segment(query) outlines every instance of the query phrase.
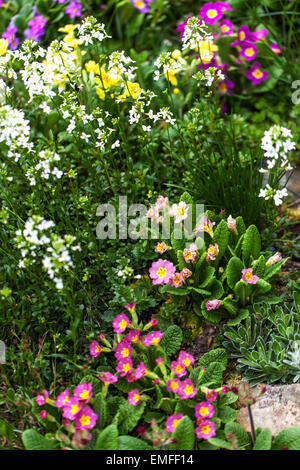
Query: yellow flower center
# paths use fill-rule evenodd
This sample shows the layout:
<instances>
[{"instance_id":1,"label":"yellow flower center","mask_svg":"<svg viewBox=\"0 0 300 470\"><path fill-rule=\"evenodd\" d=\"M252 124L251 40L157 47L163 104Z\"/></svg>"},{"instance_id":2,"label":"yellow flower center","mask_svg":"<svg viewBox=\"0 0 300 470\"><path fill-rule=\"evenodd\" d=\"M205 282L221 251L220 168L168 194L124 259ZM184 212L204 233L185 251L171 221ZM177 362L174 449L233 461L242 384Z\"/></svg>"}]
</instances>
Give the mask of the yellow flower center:
<instances>
[{"instance_id":1,"label":"yellow flower center","mask_svg":"<svg viewBox=\"0 0 300 470\"><path fill-rule=\"evenodd\" d=\"M160 267L157 272L157 275L161 278L165 276L167 271L167 269L165 268Z\"/></svg>"},{"instance_id":2,"label":"yellow flower center","mask_svg":"<svg viewBox=\"0 0 300 470\"><path fill-rule=\"evenodd\" d=\"M180 421L180 419L175 419L173 422L172 426L174 427L172 428L176 428L178 425Z\"/></svg>"},{"instance_id":3,"label":"yellow flower center","mask_svg":"<svg viewBox=\"0 0 300 470\"><path fill-rule=\"evenodd\" d=\"M90 416L84 415L82 415L79 420L82 426L87 426L89 425L91 420Z\"/></svg>"},{"instance_id":4,"label":"yellow flower center","mask_svg":"<svg viewBox=\"0 0 300 470\"><path fill-rule=\"evenodd\" d=\"M253 72L253 76L256 78L261 78L263 75L262 71L258 69L257 69Z\"/></svg>"},{"instance_id":5,"label":"yellow flower center","mask_svg":"<svg viewBox=\"0 0 300 470\"><path fill-rule=\"evenodd\" d=\"M207 11L207 16L210 18L215 18L217 15L217 11L213 9L211 9Z\"/></svg>"},{"instance_id":6,"label":"yellow flower center","mask_svg":"<svg viewBox=\"0 0 300 470\"><path fill-rule=\"evenodd\" d=\"M199 410L199 414L200 416L204 416L208 414L208 408L206 407L201 407Z\"/></svg>"},{"instance_id":7,"label":"yellow flower center","mask_svg":"<svg viewBox=\"0 0 300 470\"><path fill-rule=\"evenodd\" d=\"M123 370L124 372L128 372L130 369L131 368L129 363L127 363L123 365Z\"/></svg>"},{"instance_id":8,"label":"yellow flower center","mask_svg":"<svg viewBox=\"0 0 300 470\"><path fill-rule=\"evenodd\" d=\"M202 425L201 432L204 434L208 434L210 431L210 426L208 425L204 425L203 427Z\"/></svg>"},{"instance_id":9,"label":"yellow flower center","mask_svg":"<svg viewBox=\"0 0 300 470\"><path fill-rule=\"evenodd\" d=\"M127 324L127 321L125 319L121 320L121 322L119 323L119 327L122 329L126 328Z\"/></svg>"},{"instance_id":10,"label":"yellow flower center","mask_svg":"<svg viewBox=\"0 0 300 470\"><path fill-rule=\"evenodd\" d=\"M86 399L89 398L89 392L88 390L84 390L80 395L80 396L82 399Z\"/></svg>"},{"instance_id":11,"label":"yellow flower center","mask_svg":"<svg viewBox=\"0 0 300 470\"><path fill-rule=\"evenodd\" d=\"M245 50L245 55L249 57L253 55L254 51L252 47L248 48Z\"/></svg>"},{"instance_id":12,"label":"yellow flower center","mask_svg":"<svg viewBox=\"0 0 300 470\"><path fill-rule=\"evenodd\" d=\"M240 40L244 40L245 38L245 34L242 30L239 34L239 38Z\"/></svg>"},{"instance_id":13,"label":"yellow flower center","mask_svg":"<svg viewBox=\"0 0 300 470\"><path fill-rule=\"evenodd\" d=\"M253 276L252 275L250 272L248 272L245 274L245 278L248 280L251 280Z\"/></svg>"},{"instance_id":14,"label":"yellow flower center","mask_svg":"<svg viewBox=\"0 0 300 470\"><path fill-rule=\"evenodd\" d=\"M63 403L67 403L69 400L69 396L66 396L63 401Z\"/></svg>"},{"instance_id":15,"label":"yellow flower center","mask_svg":"<svg viewBox=\"0 0 300 470\"><path fill-rule=\"evenodd\" d=\"M135 402L139 401L140 395L138 394L134 394L133 399Z\"/></svg>"},{"instance_id":16,"label":"yellow flower center","mask_svg":"<svg viewBox=\"0 0 300 470\"><path fill-rule=\"evenodd\" d=\"M222 25L221 29L223 32L227 32L229 29L230 28L226 25Z\"/></svg>"},{"instance_id":17,"label":"yellow flower center","mask_svg":"<svg viewBox=\"0 0 300 470\"><path fill-rule=\"evenodd\" d=\"M71 408L71 414L75 415L79 410L79 406L75 404L76 405L72 405Z\"/></svg>"},{"instance_id":18,"label":"yellow flower center","mask_svg":"<svg viewBox=\"0 0 300 470\"><path fill-rule=\"evenodd\" d=\"M145 4L142 0L136 0L135 4L136 4L137 7L142 8L146 5Z\"/></svg>"},{"instance_id":19,"label":"yellow flower center","mask_svg":"<svg viewBox=\"0 0 300 470\"><path fill-rule=\"evenodd\" d=\"M184 207L177 207L176 210L176 215L181 216L183 216L185 214L185 210Z\"/></svg>"},{"instance_id":20,"label":"yellow flower center","mask_svg":"<svg viewBox=\"0 0 300 470\"><path fill-rule=\"evenodd\" d=\"M193 391L194 391L192 386L191 385L187 385L184 390L184 393L185 391L186 395L189 395L193 393Z\"/></svg>"},{"instance_id":21,"label":"yellow flower center","mask_svg":"<svg viewBox=\"0 0 300 470\"><path fill-rule=\"evenodd\" d=\"M191 362L190 359L187 358L183 360L182 359L182 363L187 366L189 366Z\"/></svg>"},{"instance_id":22,"label":"yellow flower center","mask_svg":"<svg viewBox=\"0 0 300 470\"><path fill-rule=\"evenodd\" d=\"M127 358L129 354L129 350L128 348L124 348L121 352L121 355L125 358L126 356Z\"/></svg>"},{"instance_id":23,"label":"yellow flower center","mask_svg":"<svg viewBox=\"0 0 300 470\"><path fill-rule=\"evenodd\" d=\"M170 383L170 387L172 390L176 390L178 387L178 383L176 382L172 382Z\"/></svg>"},{"instance_id":24,"label":"yellow flower center","mask_svg":"<svg viewBox=\"0 0 300 470\"><path fill-rule=\"evenodd\" d=\"M177 372L181 372L183 369L181 365L177 365L175 368L176 373Z\"/></svg>"}]
</instances>

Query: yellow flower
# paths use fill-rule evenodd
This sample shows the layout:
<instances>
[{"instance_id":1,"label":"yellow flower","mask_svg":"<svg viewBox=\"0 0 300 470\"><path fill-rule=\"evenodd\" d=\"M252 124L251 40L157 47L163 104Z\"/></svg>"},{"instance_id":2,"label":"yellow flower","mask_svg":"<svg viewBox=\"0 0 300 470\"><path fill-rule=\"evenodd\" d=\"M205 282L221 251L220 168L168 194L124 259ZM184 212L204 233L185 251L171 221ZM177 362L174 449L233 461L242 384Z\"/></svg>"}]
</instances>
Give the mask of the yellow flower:
<instances>
[{"instance_id":1,"label":"yellow flower","mask_svg":"<svg viewBox=\"0 0 300 470\"><path fill-rule=\"evenodd\" d=\"M128 80L127 85L127 89L128 89L131 96L132 97L135 99L137 99L141 92L141 89L138 83L129 82Z\"/></svg>"},{"instance_id":2,"label":"yellow flower","mask_svg":"<svg viewBox=\"0 0 300 470\"><path fill-rule=\"evenodd\" d=\"M100 74L99 64L96 64L96 62L91 60L85 64L86 71L90 73L90 72L94 72L94 74Z\"/></svg>"},{"instance_id":3,"label":"yellow flower","mask_svg":"<svg viewBox=\"0 0 300 470\"><path fill-rule=\"evenodd\" d=\"M1 37L0 42L0 56L5 54L7 50L8 45L8 41L6 39L2 39Z\"/></svg>"},{"instance_id":4,"label":"yellow flower","mask_svg":"<svg viewBox=\"0 0 300 470\"><path fill-rule=\"evenodd\" d=\"M75 25L71 24L67 24L69 25L65 25L65 26L61 28L60 27L58 31L67 33L70 34L68 33L73 33L73 31L80 25L76 24Z\"/></svg>"},{"instance_id":5,"label":"yellow flower","mask_svg":"<svg viewBox=\"0 0 300 470\"><path fill-rule=\"evenodd\" d=\"M174 58L176 60L180 58L181 56L181 51L179 50L174 50L172 53L172 58Z\"/></svg>"},{"instance_id":6,"label":"yellow flower","mask_svg":"<svg viewBox=\"0 0 300 470\"><path fill-rule=\"evenodd\" d=\"M177 80L175 76L175 72L176 73L173 69L171 69L166 73L166 77L169 82L174 86L177 85Z\"/></svg>"},{"instance_id":7,"label":"yellow flower","mask_svg":"<svg viewBox=\"0 0 300 470\"><path fill-rule=\"evenodd\" d=\"M210 41L200 41L199 43L199 47L201 59L203 63L207 64L208 63L212 60L214 53L219 48Z\"/></svg>"},{"instance_id":8,"label":"yellow flower","mask_svg":"<svg viewBox=\"0 0 300 470\"><path fill-rule=\"evenodd\" d=\"M63 40L63 42L67 44L69 46L75 49L77 49L77 47L83 42L80 40L75 38L73 34L73 33L66 35Z\"/></svg>"},{"instance_id":9,"label":"yellow flower","mask_svg":"<svg viewBox=\"0 0 300 470\"><path fill-rule=\"evenodd\" d=\"M173 94L177 94L176 95L180 93L180 90L178 88L174 88L173 92L175 93Z\"/></svg>"},{"instance_id":10,"label":"yellow flower","mask_svg":"<svg viewBox=\"0 0 300 470\"><path fill-rule=\"evenodd\" d=\"M100 99L104 100L105 96L105 93L103 89L99 87L96 87L96 92Z\"/></svg>"}]
</instances>

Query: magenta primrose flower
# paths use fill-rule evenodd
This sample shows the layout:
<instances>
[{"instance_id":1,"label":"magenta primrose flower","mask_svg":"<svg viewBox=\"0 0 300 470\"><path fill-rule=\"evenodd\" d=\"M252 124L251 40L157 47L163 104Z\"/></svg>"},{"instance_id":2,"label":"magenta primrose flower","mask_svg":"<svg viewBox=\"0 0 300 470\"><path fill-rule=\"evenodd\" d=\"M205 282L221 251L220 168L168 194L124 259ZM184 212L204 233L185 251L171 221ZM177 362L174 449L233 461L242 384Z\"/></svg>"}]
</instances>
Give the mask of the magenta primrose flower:
<instances>
[{"instance_id":1,"label":"magenta primrose flower","mask_svg":"<svg viewBox=\"0 0 300 470\"><path fill-rule=\"evenodd\" d=\"M115 350L115 354L114 354L117 360L123 360L131 357L132 347L127 341L123 340L116 346Z\"/></svg>"},{"instance_id":2,"label":"magenta primrose flower","mask_svg":"<svg viewBox=\"0 0 300 470\"><path fill-rule=\"evenodd\" d=\"M90 353L90 355L94 358L98 357L100 354L102 350L102 348L96 340L93 340L89 347Z\"/></svg>"},{"instance_id":3,"label":"magenta primrose flower","mask_svg":"<svg viewBox=\"0 0 300 470\"><path fill-rule=\"evenodd\" d=\"M95 427L98 417L96 413L90 408L88 407L84 407L78 414L76 417L75 426L76 429L80 429L82 430L87 429L91 429Z\"/></svg>"},{"instance_id":4,"label":"magenta primrose flower","mask_svg":"<svg viewBox=\"0 0 300 470\"><path fill-rule=\"evenodd\" d=\"M258 282L259 278L258 276L254 275L253 276L253 272L252 268L242 269L242 276L241 280L242 280L248 283L249 284L255 284Z\"/></svg>"},{"instance_id":5,"label":"magenta primrose flower","mask_svg":"<svg viewBox=\"0 0 300 470\"><path fill-rule=\"evenodd\" d=\"M195 430L196 435L198 439L202 439L206 440L216 435L215 426L214 422L209 420L202 420L202 421L198 423L198 427Z\"/></svg>"},{"instance_id":6,"label":"magenta primrose flower","mask_svg":"<svg viewBox=\"0 0 300 470\"><path fill-rule=\"evenodd\" d=\"M217 88L220 94L224 95L227 94L229 95L232 94L232 91L234 87L234 82L233 82L228 78L226 76L225 80L221 81L222 82L217 83Z\"/></svg>"},{"instance_id":7,"label":"magenta primrose flower","mask_svg":"<svg viewBox=\"0 0 300 470\"><path fill-rule=\"evenodd\" d=\"M205 23L212 25L222 18L224 12L221 5L219 4L222 2L211 3L213 2L208 2L202 6L199 13L201 18L205 21Z\"/></svg>"},{"instance_id":8,"label":"magenta primrose flower","mask_svg":"<svg viewBox=\"0 0 300 470\"><path fill-rule=\"evenodd\" d=\"M181 273L175 273L171 280L170 284L176 288L179 288L185 281L184 282L184 278Z\"/></svg>"},{"instance_id":9,"label":"magenta primrose flower","mask_svg":"<svg viewBox=\"0 0 300 470\"><path fill-rule=\"evenodd\" d=\"M150 11L150 7L149 5L155 0L130 0L133 6L137 9L142 13L147 13Z\"/></svg>"},{"instance_id":10,"label":"magenta primrose flower","mask_svg":"<svg viewBox=\"0 0 300 470\"><path fill-rule=\"evenodd\" d=\"M167 418L165 425L166 428L168 432L173 433L177 427L183 417L183 414L181 413L179 414L174 414Z\"/></svg>"},{"instance_id":11,"label":"magenta primrose flower","mask_svg":"<svg viewBox=\"0 0 300 470\"><path fill-rule=\"evenodd\" d=\"M123 313L117 315L113 321L112 324L113 328L115 333L120 334L122 334L130 324L130 322L127 316Z\"/></svg>"},{"instance_id":12,"label":"magenta primrose flower","mask_svg":"<svg viewBox=\"0 0 300 470\"><path fill-rule=\"evenodd\" d=\"M149 269L149 273L150 277L152 280L153 285L157 285L166 284L170 282L176 270L175 266L170 262L166 260L160 259L156 262L153 262L151 268Z\"/></svg>"},{"instance_id":13,"label":"magenta primrose flower","mask_svg":"<svg viewBox=\"0 0 300 470\"><path fill-rule=\"evenodd\" d=\"M132 372L132 362L131 358L128 359L119 361L115 369L116 369L117 372L119 372L121 377L124 377Z\"/></svg>"},{"instance_id":14,"label":"magenta primrose flower","mask_svg":"<svg viewBox=\"0 0 300 470\"><path fill-rule=\"evenodd\" d=\"M180 378L187 374L185 367L181 362L177 361L172 361L170 366L170 370L172 370L176 376Z\"/></svg>"},{"instance_id":15,"label":"magenta primrose flower","mask_svg":"<svg viewBox=\"0 0 300 470\"><path fill-rule=\"evenodd\" d=\"M196 395L197 391L196 387L194 385L190 379L185 379L185 380L181 382L178 392L179 395L181 399L187 399L192 398Z\"/></svg>"},{"instance_id":16,"label":"magenta primrose flower","mask_svg":"<svg viewBox=\"0 0 300 470\"><path fill-rule=\"evenodd\" d=\"M226 19L223 20L219 23L221 33L225 35L229 35L233 33L234 24L228 20Z\"/></svg>"},{"instance_id":17,"label":"magenta primrose flower","mask_svg":"<svg viewBox=\"0 0 300 470\"><path fill-rule=\"evenodd\" d=\"M276 43L272 43L271 45L270 43L270 48L274 53L279 54L282 52L280 48Z\"/></svg>"},{"instance_id":18,"label":"magenta primrose flower","mask_svg":"<svg viewBox=\"0 0 300 470\"><path fill-rule=\"evenodd\" d=\"M16 37L17 27L13 27L12 25L9 25L6 30L1 36L2 38L7 40L8 43L8 47L10 47L10 49L14 50L18 47L19 43L19 39Z\"/></svg>"},{"instance_id":19,"label":"magenta primrose flower","mask_svg":"<svg viewBox=\"0 0 300 470\"><path fill-rule=\"evenodd\" d=\"M42 392L42 394L37 396L36 399L36 403L40 406L42 406L49 402L49 393L48 391L44 389Z\"/></svg>"},{"instance_id":20,"label":"magenta primrose flower","mask_svg":"<svg viewBox=\"0 0 300 470\"><path fill-rule=\"evenodd\" d=\"M150 346L152 345L157 346L159 343L164 334L165 333L163 333L159 331L154 331L156 332L153 332L144 337L142 341L145 346Z\"/></svg>"},{"instance_id":21,"label":"magenta primrose flower","mask_svg":"<svg viewBox=\"0 0 300 470\"><path fill-rule=\"evenodd\" d=\"M217 397L218 397L218 393L213 389L206 391L205 397L208 402L212 402L216 401Z\"/></svg>"},{"instance_id":22,"label":"magenta primrose flower","mask_svg":"<svg viewBox=\"0 0 300 470\"><path fill-rule=\"evenodd\" d=\"M81 410L82 407L79 400L76 398L73 397L68 400L68 401L63 407L63 412L62 416L70 420L74 420L76 416Z\"/></svg>"},{"instance_id":23,"label":"magenta primrose flower","mask_svg":"<svg viewBox=\"0 0 300 470\"><path fill-rule=\"evenodd\" d=\"M58 396L56 402L56 406L57 408L61 408L63 407L69 402L70 398L70 393L68 389L66 389L59 395Z\"/></svg>"},{"instance_id":24,"label":"magenta primrose flower","mask_svg":"<svg viewBox=\"0 0 300 470\"><path fill-rule=\"evenodd\" d=\"M140 401L141 397L140 393L139 392L137 389L132 389L128 394L128 400L129 404L134 405L132 406L137 406Z\"/></svg>"},{"instance_id":25,"label":"magenta primrose flower","mask_svg":"<svg viewBox=\"0 0 300 470\"><path fill-rule=\"evenodd\" d=\"M196 416L197 420L201 420L205 418L212 418L215 412L213 405L209 404L211 403L207 401L207 402L204 401L197 404L196 403L195 412L195 418Z\"/></svg>"},{"instance_id":26,"label":"magenta primrose flower","mask_svg":"<svg viewBox=\"0 0 300 470\"><path fill-rule=\"evenodd\" d=\"M132 302L132 303L125 305L125 307L130 313L134 313L136 309L136 302Z\"/></svg>"},{"instance_id":27,"label":"magenta primrose flower","mask_svg":"<svg viewBox=\"0 0 300 470\"><path fill-rule=\"evenodd\" d=\"M180 362L186 367L193 365L195 361L194 356L184 351L180 351L178 358L179 363Z\"/></svg>"},{"instance_id":28,"label":"magenta primrose flower","mask_svg":"<svg viewBox=\"0 0 300 470\"><path fill-rule=\"evenodd\" d=\"M80 384L74 389L73 394L74 398L78 398L76 399L86 402L84 403L88 403L93 395L92 388L92 383L87 383L83 382L85 383Z\"/></svg>"},{"instance_id":29,"label":"magenta primrose flower","mask_svg":"<svg viewBox=\"0 0 300 470\"><path fill-rule=\"evenodd\" d=\"M167 391L169 392L178 393L180 388L181 384L180 380L176 378L168 380L167 385Z\"/></svg>"},{"instance_id":30,"label":"magenta primrose flower","mask_svg":"<svg viewBox=\"0 0 300 470\"><path fill-rule=\"evenodd\" d=\"M134 374L134 379L137 380L138 380L143 377L147 374L147 368L143 361L141 361L139 365L136 368Z\"/></svg>"},{"instance_id":31,"label":"magenta primrose flower","mask_svg":"<svg viewBox=\"0 0 300 470\"><path fill-rule=\"evenodd\" d=\"M258 52L257 46L254 44L244 41L242 45L242 48L240 52L239 51L240 56L245 58L245 60L249 61L253 60L256 56Z\"/></svg>"},{"instance_id":32,"label":"magenta primrose flower","mask_svg":"<svg viewBox=\"0 0 300 470\"><path fill-rule=\"evenodd\" d=\"M266 81L268 78L268 72L266 71L262 71L261 69L261 65L259 62L255 62L250 69L245 72L246 77L250 80L251 80L253 85L255 85L259 84L263 81Z\"/></svg>"},{"instance_id":33,"label":"magenta primrose flower","mask_svg":"<svg viewBox=\"0 0 300 470\"><path fill-rule=\"evenodd\" d=\"M139 330L131 330L129 333L128 332L124 338L124 341L135 344L139 342L140 338L140 334Z\"/></svg>"},{"instance_id":34,"label":"magenta primrose flower","mask_svg":"<svg viewBox=\"0 0 300 470\"><path fill-rule=\"evenodd\" d=\"M100 372L100 375L98 376L99 380L100 380L105 384L103 385L107 386L118 381L118 376L111 374L113 373L107 372Z\"/></svg>"}]
</instances>

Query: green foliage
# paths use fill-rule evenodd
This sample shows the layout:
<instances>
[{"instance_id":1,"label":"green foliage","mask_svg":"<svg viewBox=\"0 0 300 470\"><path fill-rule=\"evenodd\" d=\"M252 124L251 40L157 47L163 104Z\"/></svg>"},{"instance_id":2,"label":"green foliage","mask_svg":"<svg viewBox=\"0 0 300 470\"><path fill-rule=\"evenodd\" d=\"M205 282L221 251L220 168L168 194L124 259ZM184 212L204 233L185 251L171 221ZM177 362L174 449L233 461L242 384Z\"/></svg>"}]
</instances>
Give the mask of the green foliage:
<instances>
[{"instance_id":1,"label":"green foliage","mask_svg":"<svg viewBox=\"0 0 300 470\"><path fill-rule=\"evenodd\" d=\"M24 431L22 435L22 439L26 450L53 450L57 449L57 447L56 443L48 439L40 434L35 430L33 429L29 429L25 431Z\"/></svg>"},{"instance_id":2,"label":"green foliage","mask_svg":"<svg viewBox=\"0 0 300 470\"><path fill-rule=\"evenodd\" d=\"M171 450L194 450L195 435L193 422L191 420L188 416L184 416L176 428L172 435L173 438L176 439L176 444L171 444Z\"/></svg>"}]
</instances>

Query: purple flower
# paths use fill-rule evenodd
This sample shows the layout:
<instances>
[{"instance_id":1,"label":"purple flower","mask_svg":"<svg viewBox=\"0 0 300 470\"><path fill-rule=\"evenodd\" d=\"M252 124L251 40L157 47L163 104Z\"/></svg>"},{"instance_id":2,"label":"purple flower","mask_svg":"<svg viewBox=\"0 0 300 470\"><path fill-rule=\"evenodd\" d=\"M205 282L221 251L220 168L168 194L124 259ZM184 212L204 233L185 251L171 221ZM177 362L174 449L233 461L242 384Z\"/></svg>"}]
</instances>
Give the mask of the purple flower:
<instances>
[{"instance_id":1,"label":"purple flower","mask_svg":"<svg viewBox=\"0 0 300 470\"><path fill-rule=\"evenodd\" d=\"M221 301L217 299L216 299L205 302L207 303L205 305L207 311L218 309L221 305Z\"/></svg>"},{"instance_id":2,"label":"purple flower","mask_svg":"<svg viewBox=\"0 0 300 470\"><path fill-rule=\"evenodd\" d=\"M149 270L150 278L152 279L152 283L155 285L160 284L166 284L170 282L176 270L175 266L170 262L166 260L159 259L157 262L153 262L151 267Z\"/></svg>"},{"instance_id":3,"label":"purple flower","mask_svg":"<svg viewBox=\"0 0 300 470\"><path fill-rule=\"evenodd\" d=\"M29 20L28 23L29 28L27 28L24 32L24 34L27 39L31 39L34 41L39 42L44 34L45 32L45 26L47 22L46 18L45 18L41 15L36 15L33 19Z\"/></svg>"},{"instance_id":4,"label":"purple flower","mask_svg":"<svg viewBox=\"0 0 300 470\"><path fill-rule=\"evenodd\" d=\"M268 72L266 71L262 71L261 69L261 65L259 62L255 62L250 69L245 72L246 77L250 80L251 80L253 85L256 85L268 79Z\"/></svg>"},{"instance_id":5,"label":"purple flower","mask_svg":"<svg viewBox=\"0 0 300 470\"><path fill-rule=\"evenodd\" d=\"M233 23L226 19L220 22L220 27L221 33L225 35L229 35L233 33L233 29L234 27Z\"/></svg>"},{"instance_id":6,"label":"purple flower","mask_svg":"<svg viewBox=\"0 0 300 470\"><path fill-rule=\"evenodd\" d=\"M149 4L150 4L154 1L152 0L130 0L132 4L139 12L144 13L148 13L150 10Z\"/></svg>"},{"instance_id":7,"label":"purple flower","mask_svg":"<svg viewBox=\"0 0 300 470\"><path fill-rule=\"evenodd\" d=\"M257 46L255 44L245 41L242 44L242 49L240 52L240 56L245 58L248 62L249 61L253 60L256 56L258 52Z\"/></svg>"},{"instance_id":8,"label":"purple flower","mask_svg":"<svg viewBox=\"0 0 300 470\"><path fill-rule=\"evenodd\" d=\"M217 86L218 89L221 94L232 94L232 91L234 87L234 83L230 80L231 79L225 78L225 80L219 83Z\"/></svg>"},{"instance_id":9,"label":"purple flower","mask_svg":"<svg viewBox=\"0 0 300 470\"><path fill-rule=\"evenodd\" d=\"M68 14L71 19L75 18L76 17L80 17L82 13L81 14L81 10L83 6L81 3L77 3L77 1L75 0L76 1L71 1L70 5L66 8L65 13Z\"/></svg>"},{"instance_id":10,"label":"purple flower","mask_svg":"<svg viewBox=\"0 0 300 470\"><path fill-rule=\"evenodd\" d=\"M15 35L17 31L17 27L13 27L12 25L9 25L6 30L2 35L1 37L4 39L6 39L8 43L8 47L9 47L13 50L15 50L18 46L19 44L19 40Z\"/></svg>"},{"instance_id":11,"label":"purple flower","mask_svg":"<svg viewBox=\"0 0 300 470\"><path fill-rule=\"evenodd\" d=\"M206 24L211 24L211 25L222 18L224 13L223 8L223 7L219 4L224 2L215 2L217 3L208 2L201 7L200 12L200 17L202 17Z\"/></svg>"}]
</instances>

